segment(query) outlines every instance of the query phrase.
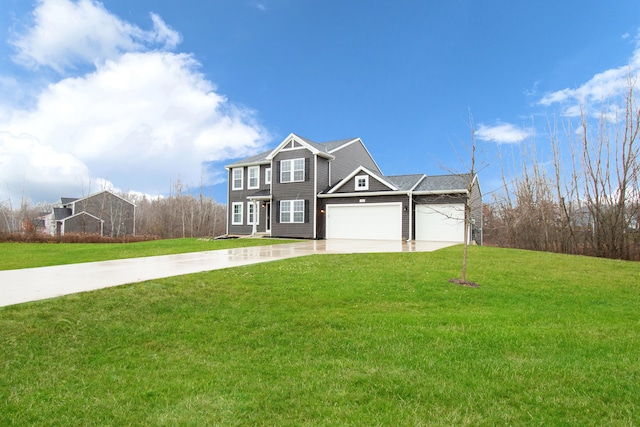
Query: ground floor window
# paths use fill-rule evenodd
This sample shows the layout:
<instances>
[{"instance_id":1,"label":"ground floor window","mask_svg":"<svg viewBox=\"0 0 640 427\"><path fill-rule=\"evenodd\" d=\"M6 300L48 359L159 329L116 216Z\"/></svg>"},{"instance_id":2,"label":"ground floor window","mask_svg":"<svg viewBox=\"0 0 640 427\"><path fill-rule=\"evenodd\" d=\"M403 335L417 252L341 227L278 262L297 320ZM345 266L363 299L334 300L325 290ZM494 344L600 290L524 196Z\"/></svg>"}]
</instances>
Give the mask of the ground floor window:
<instances>
[{"instance_id":1,"label":"ground floor window","mask_svg":"<svg viewBox=\"0 0 640 427\"><path fill-rule=\"evenodd\" d=\"M305 200L286 200L280 202L280 223L304 223Z\"/></svg>"},{"instance_id":2,"label":"ground floor window","mask_svg":"<svg viewBox=\"0 0 640 427\"><path fill-rule=\"evenodd\" d=\"M236 202L232 204L232 225L242 225L243 223L243 203L239 202Z\"/></svg>"},{"instance_id":3,"label":"ground floor window","mask_svg":"<svg viewBox=\"0 0 640 427\"><path fill-rule=\"evenodd\" d=\"M249 225L253 225L255 220L255 224L258 225L259 223L259 217L256 213L256 205L255 203L250 201L251 202L247 202L247 224Z\"/></svg>"}]
</instances>

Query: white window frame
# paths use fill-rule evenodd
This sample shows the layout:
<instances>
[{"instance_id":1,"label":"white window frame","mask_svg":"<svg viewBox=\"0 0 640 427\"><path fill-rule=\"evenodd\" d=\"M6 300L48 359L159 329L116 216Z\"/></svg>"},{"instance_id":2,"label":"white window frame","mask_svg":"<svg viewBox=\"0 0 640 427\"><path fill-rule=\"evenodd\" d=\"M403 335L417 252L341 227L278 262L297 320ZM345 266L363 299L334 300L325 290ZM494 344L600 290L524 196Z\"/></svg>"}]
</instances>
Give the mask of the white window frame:
<instances>
[{"instance_id":1,"label":"white window frame","mask_svg":"<svg viewBox=\"0 0 640 427\"><path fill-rule=\"evenodd\" d=\"M254 225L254 215L256 221L255 225L259 225L259 212L258 205L259 207L259 202L257 203L252 201L248 201L250 202L247 202L247 225ZM255 214L253 213L254 209L256 210Z\"/></svg>"},{"instance_id":2,"label":"white window frame","mask_svg":"<svg viewBox=\"0 0 640 427\"><path fill-rule=\"evenodd\" d=\"M297 159L282 160L280 164L280 182L283 183L296 182L300 182L305 181L305 158L295 158Z\"/></svg>"},{"instance_id":3,"label":"white window frame","mask_svg":"<svg viewBox=\"0 0 640 427\"><path fill-rule=\"evenodd\" d=\"M369 176L367 175L359 175L355 177L355 191L364 191L369 189ZM364 180L364 185L360 185L361 180Z\"/></svg>"},{"instance_id":4,"label":"white window frame","mask_svg":"<svg viewBox=\"0 0 640 427\"><path fill-rule=\"evenodd\" d=\"M244 173L244 169L242 168L233 168L232 171L232 190L241 190L243 189ZM237 179L236 174L239 173L239 180ZM236 185L237 181L239 181L239 185Z\"/></svg>"},{"instance_id":5,"label":"white window frame","mask_svg":"<svg viewBox=\"0 0 640 427\"><path fill-rule=\"evenodd\" d=\"M247 188L250 189L258 189L260 186L260 166L250 166L252 167L248 167L248 179ZM252 184L252 181L256 182Z\"/></svg>"},{"instance_id":6,"label":"white window frame","mask_svg":"<svg viewBox=\"0 0 640 427\"><path fill-rule=\"evenodd\" d=\"M244 203L240 202L233 202L232 205L232 225L243 225L243 216L244 212L243 207L244 207ZM236 212L236 207L239 207L238 212ZM237 215L239 215L239 220L238 222Z\"/></svg>"},{"instance_id":7,"label":"white window frame","mask_svg":"<svg viewBox=\"0 0 640 427\"><path fill-rule=\"evenodd\" d=\"M272 181L272 170L270 167L265 169L265 184L270 185Z\"/></svg>"},{"instance_id":8,"label":"white window frame","mask_svg":"<svg viewBox=\"0 0 640 427\"><path fill-rule=\"evenodd\" d=\"M305 223L305 200L281 200L280 203L280 223Z\"/></svg>"}]
</instances>

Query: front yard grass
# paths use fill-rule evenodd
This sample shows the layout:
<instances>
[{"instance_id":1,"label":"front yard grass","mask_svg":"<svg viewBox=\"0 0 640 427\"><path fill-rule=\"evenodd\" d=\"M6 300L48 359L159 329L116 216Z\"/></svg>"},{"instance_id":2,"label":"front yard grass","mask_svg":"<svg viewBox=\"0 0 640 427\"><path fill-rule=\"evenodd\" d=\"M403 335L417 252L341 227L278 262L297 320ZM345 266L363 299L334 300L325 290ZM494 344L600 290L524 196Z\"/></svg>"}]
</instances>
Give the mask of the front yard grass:
<instances>
[{"instance_id":1,"label":"front yard grass","mask_svg":"<svg viewBox=\"0 0 640 427\"><path fill-rule=\"evenodd\" d=\"M482 285L478 288L460 287L447 281L459 274L462 247L453 247L431 253L320 255L151 281L0 309L0 425L112 426L241 425L316 426L329 425L471 425L587 425L627 426L640 424L640 272L638 263L483 247L470 247L469 279Z\"/></svg>"},{"instance_id":2,"label":"front yard grass","mask_svg":"<svg viewBox=\"0 0 640 427\"><path fill-rule=\"evenodd\" d=\"M207 240L192 238L174 239L157 240L129 243L26 243L0 242L0 270L4 270L88 262L151 256L175 254L253 246L295 242L294 240L254 238Z\"/></svg>"}]
</instances>

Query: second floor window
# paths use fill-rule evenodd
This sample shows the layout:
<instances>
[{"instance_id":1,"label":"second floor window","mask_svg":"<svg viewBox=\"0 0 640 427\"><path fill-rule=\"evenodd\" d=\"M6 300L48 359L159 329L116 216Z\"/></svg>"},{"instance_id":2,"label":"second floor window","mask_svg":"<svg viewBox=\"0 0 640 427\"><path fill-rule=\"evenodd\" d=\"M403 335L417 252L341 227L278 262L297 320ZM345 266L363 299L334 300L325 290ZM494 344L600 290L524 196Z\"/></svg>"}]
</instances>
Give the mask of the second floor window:
<instances>
[{"instance_id":1,"label":"second floor window","mask_svg":"<svg viewBox=\"0 0 640 427\"><path fill-rule=\"evenodd\" d=\"M243 169L241 168L236 168L232 169L232 189L235 190L242 190L243 186Z\"/></svg>"},{"instance_id":2,"label":"second floor window","mask_svg":"<svg viewBox=\"0 0 640 427\"><path fill-rule=\"evenodd\" d=\"M259 177L260 167L258 166L248 167L248 184L247 188L251 189L255 189L259 188Z\"/></svg>"},{"instance_id":3,"label":"second floor window","mask_svg":"<svg viewBox=\"0 0 640 427\"><path fill-rule=\"evenodd\" d=\"M305 161L304 157L299 159L283 160L280 164L280 182L284 183L291 182L299 182L305 180Z\"/></svg>"},{"instance_id":4,"label":"second floor window","mask_svg":"<svg viewBox=\"0 0 640 427\"><path fill-rule=\"evenodd\" d=\"M272 172L271 168L266 168L265 171L265 184L271 184L272 176Z\"/></svg>"}]
</instances>

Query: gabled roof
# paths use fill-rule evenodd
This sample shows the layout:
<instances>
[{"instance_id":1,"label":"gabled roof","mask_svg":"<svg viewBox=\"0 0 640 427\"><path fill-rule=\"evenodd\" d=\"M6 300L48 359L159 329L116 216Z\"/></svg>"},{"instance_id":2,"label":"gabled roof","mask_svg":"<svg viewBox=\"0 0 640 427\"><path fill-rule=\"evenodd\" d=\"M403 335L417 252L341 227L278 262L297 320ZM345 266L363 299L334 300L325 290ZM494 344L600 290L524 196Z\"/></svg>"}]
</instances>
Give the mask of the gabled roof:
<instances>
[{"instance_id":1,"label":"gabled roof","mask_svg":"<svg viewBox=\"0 0 640 427\"><path fill-rule=\"evenodd\" d=\"M264 164L269 164L271 160L277 152L289 143L293 139L307 148L315 154L319 154L328 158L333 158L332 153L359 140L359 138L353 138L324 142L316 142L296 134L292 133L279 144L279 146L272 150L267 151L245 158L239 160L233 163L226 165L225 168L229 168Z\"/></svg>"},{"instance_id":2,"label":"gabled roof","mask_svg":"<svg viewBox=\"0 0 640 427\"><path fill-rule=\"evenodd\" d=\"M326 148L321 144L319 144L305 138L299 136L293 133L291 133L288 137L283 140L267 157L268 160L271 160L292 141L306 148L314 154L330 159L335 157L328 153Z\"/></svg>"},{"instance_id":3,"label":"gabled roof","mask_svg":"<svg viewBox=\"0 0 640 427\"><path fill-rule=\"evenodd\" d=\"M349 181L354 177L359 174L364 172L378 181L387 187L392 191L398 191L399 189L395 184L388 179L388 177L384 177L371 171L363 166L360 166L353 171L327 192L327 194L332 194L345 185Z\"/></svg>"},{"instance_id":4,"label":"gabled roof","mask_svg":"<svg viewBox=\"0 0 640 427\"><path fill-rule=\"evenodd\" d=\"M78 217L83 216L87 216L92 218L100 222L105 222L102 219L85 211L81 211L81 212L75 214L62 219L60 220L64 222L68 220Z\"/></svg>"},{"instance_id":5,"label":"gabled roof","mask_svg":"<svg viewBox=\"0 0 640 427\"><path fill-rule=\"evenodd\" d=\"M61 197L60 202L60 204L65 205L73 202L79 199L77 198L75 198Z\"/></svg>"},{"instance_id":6,"label":"gabled roof","mask_svg":"<svg viewBox=\"0 0 640 427\"><path fill-rule=\"evenodd\" d=\"M467 192L469 183L470 175L468 174L452 174L450 175L426 176L418 185L413 192L418 193L439 193L443 192L458 193L463 193Z\"/></svg>"},{"instance_id":7,"label":"gabled roof","mask_svg":"<svg viewBox=\"0 0 640 427\"><path fill-rule=\"evenodd\" d=\"M84 200L95 197L96 196L104 193L108 193L115 197L120 199L125 202L133 206L135 206L135 205L132 201L127 200L111 191L107 190L102 190L102 191L77 199L73 200L73 202L83 201Z\"/></svg>"}]
</instances>

